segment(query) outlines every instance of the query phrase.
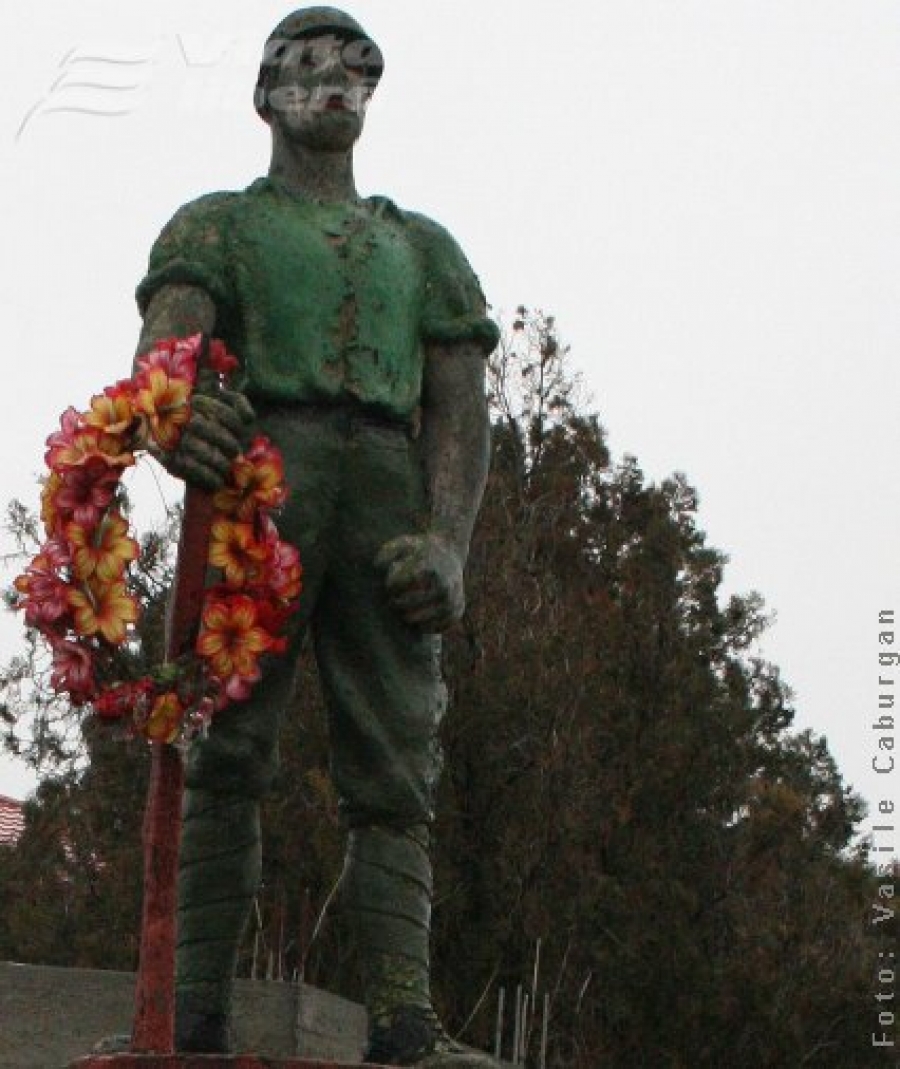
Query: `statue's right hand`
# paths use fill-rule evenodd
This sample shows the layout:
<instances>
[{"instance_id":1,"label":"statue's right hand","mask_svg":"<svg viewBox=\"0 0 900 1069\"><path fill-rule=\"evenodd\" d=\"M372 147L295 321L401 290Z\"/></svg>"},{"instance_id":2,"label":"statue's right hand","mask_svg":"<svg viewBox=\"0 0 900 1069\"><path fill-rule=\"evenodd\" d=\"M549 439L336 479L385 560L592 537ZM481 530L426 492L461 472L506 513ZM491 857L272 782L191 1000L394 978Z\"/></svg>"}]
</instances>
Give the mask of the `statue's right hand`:
<instances>
[{"instance_id":1,"label":"statue's right hand","mask_svg":"<svg viewBox=\"0 0 900 1069\"><path fill-rule=\"evenodd\" d=\"M191 415L174 449L167 451L154 451L156 456L170 474L183 479L189 484L210 491L215 491L223 485L233 460L246 446L249 426L256 417L251 404L242 393L225 389L217 389L214 395L196 391L191 401Z\"/></svg>"}]
</instances>

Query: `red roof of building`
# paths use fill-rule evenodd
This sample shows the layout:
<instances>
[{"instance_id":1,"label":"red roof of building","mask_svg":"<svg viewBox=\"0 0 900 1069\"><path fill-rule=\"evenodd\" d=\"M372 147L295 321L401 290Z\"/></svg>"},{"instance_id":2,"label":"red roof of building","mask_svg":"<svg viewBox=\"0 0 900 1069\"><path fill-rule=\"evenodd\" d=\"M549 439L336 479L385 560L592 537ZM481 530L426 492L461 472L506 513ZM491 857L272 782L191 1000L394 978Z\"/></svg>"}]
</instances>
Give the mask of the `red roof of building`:
<instances>
[{"instance_id":1,"label":"red roof of building","mask_svg":"<svg viewBox=\"0 0 900 1069\"><path fill-rule=\"evenodd\" d=\"M24 823L23 802L0 794L0 845L15 845L24 829Z\"/></svg>"}]
</instances>

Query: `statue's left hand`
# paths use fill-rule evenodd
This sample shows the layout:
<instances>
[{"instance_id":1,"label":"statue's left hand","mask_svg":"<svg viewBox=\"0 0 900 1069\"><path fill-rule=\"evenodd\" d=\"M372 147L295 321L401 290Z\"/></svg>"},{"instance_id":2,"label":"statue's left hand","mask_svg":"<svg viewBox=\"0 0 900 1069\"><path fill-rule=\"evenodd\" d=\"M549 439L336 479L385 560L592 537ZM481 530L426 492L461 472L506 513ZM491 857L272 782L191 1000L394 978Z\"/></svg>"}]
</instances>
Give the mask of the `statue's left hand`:
<instances>
[{"instance_id":1,"label":"statue's left hand","mask_svg":"<svg viewBox=\"0 0 900 1069\"><path fill-rule=\"evenodd\" d=\"M465 606L463 575L463 562L458 551L449 540L435 533L398 537L385 544L376 555L375 565L385 573L385 585L391 603L407 624L428 632L443 632L462 617Z\"/></svg>"}]
</instances>

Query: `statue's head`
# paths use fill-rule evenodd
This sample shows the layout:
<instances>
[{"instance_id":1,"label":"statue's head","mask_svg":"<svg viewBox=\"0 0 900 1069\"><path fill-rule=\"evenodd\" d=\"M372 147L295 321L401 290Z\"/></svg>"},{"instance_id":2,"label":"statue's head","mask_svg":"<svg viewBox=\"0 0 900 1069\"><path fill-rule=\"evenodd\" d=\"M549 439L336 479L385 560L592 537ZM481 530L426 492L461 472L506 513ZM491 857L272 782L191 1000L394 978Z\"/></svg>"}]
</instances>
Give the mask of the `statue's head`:
<instances>
[{"instance_id":1,"label":"statue's head","mask_svg":"<svg viewBox=\"0 0 900 1069\"><path fill-rule=\"evenodd\" d=\"M254 96L255 109L266 122L279 127L287 136L309 141L316 147L337 148L356 139L361 131L365 109L383 71L383 61L379 48L353 17L335 8L317 6L300 9L290 14L275 27L266 43Z\"/></svg>"}]
</instances>

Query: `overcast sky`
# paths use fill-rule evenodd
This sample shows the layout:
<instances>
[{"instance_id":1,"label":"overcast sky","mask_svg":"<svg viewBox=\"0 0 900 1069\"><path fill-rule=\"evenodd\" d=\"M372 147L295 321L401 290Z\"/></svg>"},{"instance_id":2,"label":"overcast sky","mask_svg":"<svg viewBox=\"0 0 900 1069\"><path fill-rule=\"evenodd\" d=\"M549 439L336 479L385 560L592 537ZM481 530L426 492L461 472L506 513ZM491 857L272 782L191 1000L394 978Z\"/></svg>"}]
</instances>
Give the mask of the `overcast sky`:
<instances>
[{"instance_id":1,"label":"overcast sky","mask_svg":"<svg viewBox=\"0 0 900 1069\"><path fill-rule=\"evenodd\" d=\"M825 735L846 779L871 802L896 797L899 775L874 775L878 611L900 608L897 399L900 326L900 4L893 0L559 0L361 0L349 7L381 45L387 63L357 155L358 185L439 219L460 239L499 315L521 303L553 313L592 392L615 454L633 453L653 481L682 470L700 493L699 524L727 555L726 592L758 590L778 617L762 647L796 692L797 725ZM5 179L0 305L7 385L0 395L4 502L14 495L34 504L43 441L69 403L83 408L90 395L127 372L139 324L132 296L154 237L178 205L206 191L242 187L267 169L269 135L251 105L261 43L290 6L265 0L46 3L3 9L0 151ZM22 797L31 783L22 769L0 762L0 791ZM1 623L0 655L4 661L18 646L17 625Z\"/></svg>"}]
</instances>

